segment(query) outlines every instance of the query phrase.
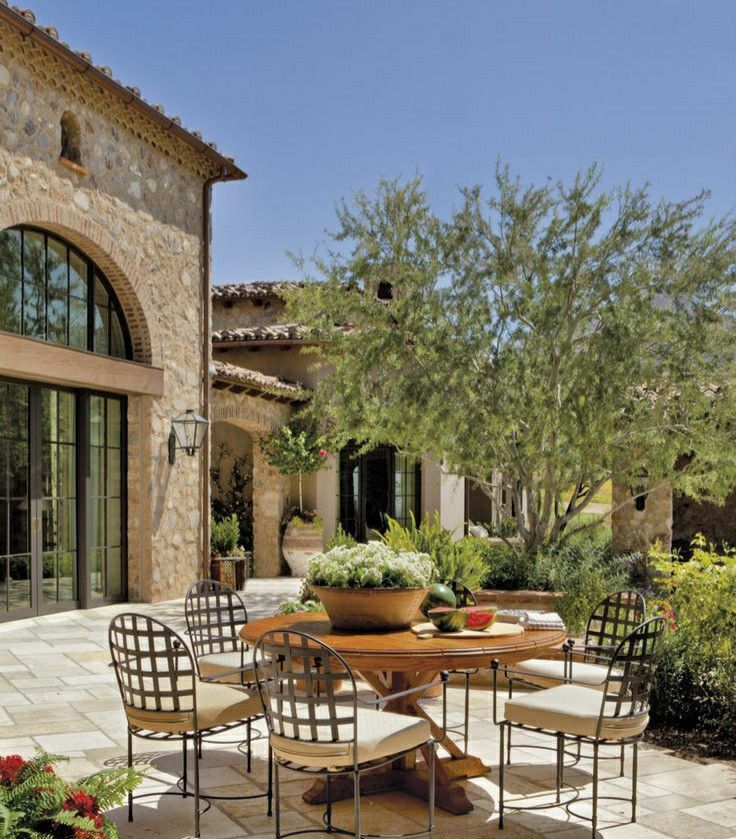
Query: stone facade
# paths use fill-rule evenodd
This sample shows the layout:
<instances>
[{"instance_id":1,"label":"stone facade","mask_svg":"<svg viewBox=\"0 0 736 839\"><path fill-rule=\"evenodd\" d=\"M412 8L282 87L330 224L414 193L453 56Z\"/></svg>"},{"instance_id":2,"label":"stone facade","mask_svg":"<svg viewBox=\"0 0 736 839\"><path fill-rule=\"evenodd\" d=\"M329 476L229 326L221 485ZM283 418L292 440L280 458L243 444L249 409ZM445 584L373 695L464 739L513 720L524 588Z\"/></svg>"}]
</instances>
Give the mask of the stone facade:
<instances>
[{"instance_id":1,"label":"stone facade","mask_svg":"<svg viewBox=\"0 0 736 839\"><path fill-rule=\"evenodd\" d=\"M672 492L669 485L663 484L650 491L645 497L644 510L636 510L629 487L620 483L614 483L612 489L612 507L613 511L611 519L613 540L613 550L618 553L633 552L645 552L657 542L665 550L670 550L672 543L672 533L673 515Z\"/></svg>"},{"instance_id":2,"label":"stone facade","mask_svg":"<svg viewBox=\"0 0 736 839\"><path fill-rule=\"evenodd\" d=\"M732 493L726 499L723 505L716 505L711 502L699 501L677 494L673 498L673 527L672 538L673 546L686 554L694 537L701 533L709 542L719 546L725 544L731 546L736 545L736 493Z\"/></svg>"},{"instance_id":3,"label":"stone facade","mask_svg":"<svg viewBox=\"0 0 736 839\"><path fill-rule=\"evenodd\" d=\"M167 460L167 440L172 418L190 407L202 411L207 376L201 338L205 332L201 284L203 268L203 184L214 172L213 164L130 108L120 100L8 25L0 22L0 229L17 224L30 224L56 232L78 247L103 269L119 297L131 333L135 362L164 368L164 393L155 397L130 396L128 400L128 550L130 599L155 600L180 596L202 567L202 518L203 457L180 455L172 468ZM68 110L81 125L81 168L75 169L60 160L60 118Z\"/></svg>"}]
</instances>

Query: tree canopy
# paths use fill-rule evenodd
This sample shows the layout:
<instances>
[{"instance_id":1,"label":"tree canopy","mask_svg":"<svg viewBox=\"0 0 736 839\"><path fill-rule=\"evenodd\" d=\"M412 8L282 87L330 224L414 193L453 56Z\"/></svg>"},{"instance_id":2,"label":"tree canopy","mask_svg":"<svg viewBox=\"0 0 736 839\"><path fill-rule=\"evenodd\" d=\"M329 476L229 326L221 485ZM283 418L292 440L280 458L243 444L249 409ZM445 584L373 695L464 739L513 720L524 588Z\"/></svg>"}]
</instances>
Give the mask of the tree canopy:
<instances>
[{"instance_id":1,"label":"tree canopy","mask_svg":"<svg viewBox=\"0 0 736 839\"><path fill-rule=\"evenodd\" d=\"M497 167L492 195L479 186L461 190L458 209L445 220L432 211L421 179L381 181L373 196L360 192L338 206L338 226L327 254L303 266L308 284L286 296L293 318L310 327L321 341L316 349L331 371L320 384L314 407L331 421L335 446L353 439L365 444L392 443L411 455L429 454L492 493L491 473L502 472L514 499L519 531L528 549L565 538L571 524L608 479L651 488L664 480L688 494L720 500L736 483L733 377L736 346L734 299L736 225L732 219L704 220L706 193L682 202L653 202L647 187L603 189L597 166L579 174L572 183L525 186L504 167Z\"/></svg>"}]
</instances>

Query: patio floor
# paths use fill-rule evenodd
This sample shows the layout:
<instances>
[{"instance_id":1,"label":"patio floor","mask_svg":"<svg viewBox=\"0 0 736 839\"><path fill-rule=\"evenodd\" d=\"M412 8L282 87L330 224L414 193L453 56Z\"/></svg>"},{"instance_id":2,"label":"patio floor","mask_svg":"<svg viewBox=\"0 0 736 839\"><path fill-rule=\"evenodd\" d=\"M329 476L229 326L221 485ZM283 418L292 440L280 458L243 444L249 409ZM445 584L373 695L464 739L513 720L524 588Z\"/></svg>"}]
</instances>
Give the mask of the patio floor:
<instances>
[{"instance_id":1,"label":"patio floor","mask_svg":"<svg viewBox=\"0 0 736 839\"><path fill-rule=\"evenodd\" d=\"M107 623L115 613L133 608L151 614L181 629L183 622L182 600L155 605L103 607L0 625L0 754L32 754L35 745L72 757L64 772L73 778L125 762L126 742L125 721L107 650ZM600 806L600 835L609 839L656 839L660 837L719 839L736 838L736 771L724 764L695 764L649 746L640 751L639 823L615 826L628 805ZM460 818L438 810L436 836L487 837L498 832L495 812L498 744L495 728L489 722L489 690L481 684L472 691L471 750L495 768L488 777L465 782L475 810ZM176 796L155 796L137 804L134 823L129 824L122 809L112 813L123 837L154 837L173 839L190 836L193 829L193 802ZM202 767L202 788L214 794L239 794L247 791L265 791L265 742L255 742L253 773L246 778L244 758L233 746L207 746ZM216 802L202 818L202 836L211 839L273 836L273 822L265 814L264 798L249 802ZM363 798L363 831L404 832L422 830L426 814L424 804L402 793L386 793ZM514 766L507 775L507 796L538 796L551 788L554 772L549 753L523 749L533 739L515 734ZM557 839L583 839L590 836L589 825L557 808L533 814L509 814L501 837L513 838L553 836ZM172 791L180 768L180 745L135 740L136 763L150 768L157 780L146 781L146 791ZM308 782L285 771L282 776L282 831L321 825L321 808L304 804L300 797ZM250 618L272 615L278 603L297 590L298 580L253 580L247 584L246 601ZM449 724L461 722L463 690L460 684L451 686ZM601 785L601 794L627 795L629 766L626 779L612 777ZM576 787L590 781L590 764L584 761L565 775ZM342 802L335 807L335 824L351 826L352 802ZM617 760L603 763L604 777L614 774Z\"/></svg>"}]
</instances>

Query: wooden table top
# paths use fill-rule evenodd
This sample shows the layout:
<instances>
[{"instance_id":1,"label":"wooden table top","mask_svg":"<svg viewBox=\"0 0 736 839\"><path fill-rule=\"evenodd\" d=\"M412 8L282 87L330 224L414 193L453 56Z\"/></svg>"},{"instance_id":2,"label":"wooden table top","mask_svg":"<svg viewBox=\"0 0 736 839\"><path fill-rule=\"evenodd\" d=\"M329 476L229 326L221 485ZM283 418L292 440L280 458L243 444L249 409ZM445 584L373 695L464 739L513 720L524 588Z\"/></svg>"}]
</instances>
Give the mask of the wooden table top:
<instances>
[{"instance_id":1,"label":"wooden table top","mask_svg":"<svg viewBox=\"0 0 736 839\"><path fill-rule=\"evenodd\" d=\"M350 631L333 629L325 613L296 613L254 620L243 627L240 634L244 641L253 644L263 632L291 629L312 635L328 645L345 658L349 666L359 670L412 672L450 670L489 666L492 659L496 658L503 663L519 662L558 649L568 636L563 630L526 630L521 635L483 638L460 638L440 637L421 639L409 629L383 632L375 631Z\"/></svg>"}]
</instances>

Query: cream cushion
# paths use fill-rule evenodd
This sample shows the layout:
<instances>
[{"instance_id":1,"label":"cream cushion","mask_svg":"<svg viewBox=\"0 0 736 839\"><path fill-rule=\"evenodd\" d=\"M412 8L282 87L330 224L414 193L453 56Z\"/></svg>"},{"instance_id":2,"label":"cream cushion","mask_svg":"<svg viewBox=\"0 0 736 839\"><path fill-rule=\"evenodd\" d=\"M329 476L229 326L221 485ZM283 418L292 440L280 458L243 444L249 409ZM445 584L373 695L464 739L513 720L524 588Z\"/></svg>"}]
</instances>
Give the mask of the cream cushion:
<instances>
[{"instance_id":1,"label":"cream cushion","mask_svg":"<svg viewBox=\"0 0 736 839\"><path fill-rule=\"evenodd\" d=\"M648 722L648 715L625 716L629 707L624 704L618 717L604 716L599 734L597 729L602 705L602 692L594 688L566 684L505 701L504 716L507 721L556 732L612 740L636 736L644 731ZM615 709L614 703L606 703L606 713L613 713Z\"/></svg>"},{"instance_id":2,"label":"cream cushion","mask_svg":"<svg viewBox=\"0 0 736 839\"><path fill-rule=\"evenodd\" d=\"M533 659L519 663L518 672L510 674L512 679L520 679L544 687L554 687L565 681L565 661L561 659ZM569 678L577 682L581 682L587 685L602 687L606 680L608 673L608 665L594 664L573 660Z\"/></svg>"},{"instance_id":3,"label":"cream cushion","mask_svg":"<svg viewBox=\"0 0 736 839\"><path fill-rule=\"evenodd\" d=\"M425 744L431 737L430 725L426 720L393 713L359 708L357 712L357 762L361 764L404 752ZM272 733L270 739L271 747L278 758L313 768L339 768L353 765L353 742L334 743L329 740L329 727L320 727L319 734L322 739L318 741L309 741L309 726L300 726L300 736L305 739L297 739ZM343 739L353 738L353 727L349 724L341 724L338 729L338 735ZM317 706L317 717L327 719L329 715L327 706ZM339 705L337 713L338 717L350 714L351 709Z\"/></svg>"},{"instance_id":4,"label":"cream cushion","mask_svg":"<svg viewBox=\"0 0 736 839\"><path fill-rule=\"evenodd\" d=\"M196 680L197 715L197 730L203 730L221 725L234 723L261 714L262 710L260 699L257 694L220 684L203 682ZM125 705L126 717L131 726L151 731L175 733L191 732L195 730L194 711L152 710L140 709Z\"/></svg>"},{"instance_id":5,"label":"cream cushion","mask_svg":"<svg viewBox=\"0 0 736 839\"><path fill-rule=\"evenodd\" d=\"M200 656L197 660L201 676L211 679L215 677L218 682L230 684L240 684L244 682L255 683L256 679L252 662L252 653L233 650L228 652L212 653ZM244 667L242 672L233 673L228 671L239 670Z\"/></svg>"}]
</instances>

